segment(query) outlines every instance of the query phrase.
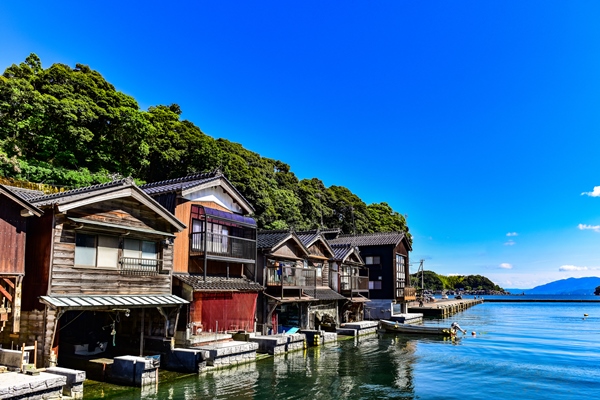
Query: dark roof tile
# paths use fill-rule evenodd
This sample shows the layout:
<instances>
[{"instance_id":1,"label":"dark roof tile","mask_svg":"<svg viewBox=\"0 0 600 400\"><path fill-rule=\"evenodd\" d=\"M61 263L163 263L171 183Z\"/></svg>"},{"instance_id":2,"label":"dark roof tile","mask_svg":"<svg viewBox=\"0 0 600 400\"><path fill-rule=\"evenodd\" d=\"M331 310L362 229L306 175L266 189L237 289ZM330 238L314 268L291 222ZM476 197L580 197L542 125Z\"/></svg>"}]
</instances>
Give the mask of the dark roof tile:
<instances>
[{"instance_id":1,"label":"dark roof tile","mask_svg":"<svg viewBox=\"0 0 600 400\"><path fill-rule=\"evenodd\" d=\"M376 233L352 235L348 234L339 236L338 238L329 240L330 245L341 244L349 244L355 246L368 246L391 245L397 245L406 236L401 232L386 232L382 233Z\"/></svg>"},{"instance_id":2,"label":"dark roof tile","mask_svg":"<svg viewBox=\"0 0 600 400\"><path fill-rule=\"evenodd\" d=\"M269 249L273 247L278 244L291 234L291 231L287 230L275 230L271 231L261 231L257 232L257 249Z\"/></svg>"},{"instance_id":3,"label":"dark roof tile","mask_svg":"<svg viewBox=\"0 0 600 400\"><path fill-rule=\"evenodd\" d=\"M242 277L233 277L228 278L224 277L209 276L208 275L205 282L203 275L198 275L174 273L173 276L183 282L191 286L196 291L230 291L259 292L264 290L264 287L258 283Z\"/></svg>"}]
</instances>

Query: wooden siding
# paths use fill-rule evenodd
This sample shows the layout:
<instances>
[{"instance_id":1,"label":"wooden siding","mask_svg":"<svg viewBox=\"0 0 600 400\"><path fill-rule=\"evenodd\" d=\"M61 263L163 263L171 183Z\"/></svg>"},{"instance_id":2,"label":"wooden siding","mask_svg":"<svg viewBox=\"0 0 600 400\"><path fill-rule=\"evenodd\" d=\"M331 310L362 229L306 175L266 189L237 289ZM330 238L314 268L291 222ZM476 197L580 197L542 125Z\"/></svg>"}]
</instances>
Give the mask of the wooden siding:
<instances>
[{"instance_id":1,"label":"wooden siding","mask_svg":"<svg viewBox=\"0 0 600 400\"><path fill-rule=\"evenodd\" d=\"M138 202L137 200L125 198L105 201L88 205L68 211L68 216L92 220L92 221L123 225L127 227L139 228L170 232L172 231L171 225L165 220L157 215L154 211Z\"/></svg>"},{"instance_id":2,"label":"wooden siding","mask_svg":"<svg viewBox=\"0 0 600 400\"><path fill-rule=\"evenodd\" d=\"M281 246L275 251L269 255L272 256L282 258L301 258L298 253L299 253L296 245L290 240Z\"/></svg>"},{"instance_id":3,"label":"wooden siding","mask_svg":"<svg viewBox=\"0 0 600 400\"><path fill-rule=\"evenodd\" d=\"M20 212L22 207L4 195L0 194L0 274L15 275L23 275L25 271L25 253L26 227L26 218L20 216Z\"/></svg>"},{"instance_id":4,"label":"wooden siding","mask_svg":"<svg viewBox=\"0 0 600 400\"><path fill-rule=\"evenodd\" d=\"M132 275L122 274L116 269L76 268L74 264L75 256L75 244L76 230L66 228L72 224L65 225L68 221L63 214L56 215L53 239L53 250L51 280L49 294L78 294L91 295L110 294L114 295L125 294L169 294L171 290L171 277L170 273L150 275ZM135 216L127 212L121 213L122 207L118 210L110 210L106 207L94 207L93 210L99 211L99 215L87 215L91 219L96 219L104 216L121 214L122 224L131 224L135 221L140 221L139 215ZM172 248L168 245L162 245L163 263L169 270L173 259ZM110 223L118 223L113 218ZM81 215L83 210L78 210Z\"/></svg>"},{"instance_id":5,"label":"wooden siding","mask_svg":"<svg viewBox=\"0 0 600 400\"><path fill-rule=\"evenodd\" d=\"M191 268L188 272L188 267L190 243L191 221L190 214L191 216L191 208L194 203L190 201L178 204L175 210L175 216L186 225L186 228L180 232L175 234L176 236L174 242L174 258L173 271L181 273L192 272Z\"/></svg>"},{"instance_id":6,"label":"wooden siding","mask_svg":"<svg viewBox=\"0 0 600 400\"><path fill-rule=\"evenodd\" d=\"M25 268L26 272L23 282L23 286L22 311L43 310L43 305L39 302L38 297L47 293L49 278L49 271L52 243L52 235L53 219L52 210L47 210L46 213L39 218L29 218L28 223L28 230L25 263Z\"/></svg>"}]
</instances>

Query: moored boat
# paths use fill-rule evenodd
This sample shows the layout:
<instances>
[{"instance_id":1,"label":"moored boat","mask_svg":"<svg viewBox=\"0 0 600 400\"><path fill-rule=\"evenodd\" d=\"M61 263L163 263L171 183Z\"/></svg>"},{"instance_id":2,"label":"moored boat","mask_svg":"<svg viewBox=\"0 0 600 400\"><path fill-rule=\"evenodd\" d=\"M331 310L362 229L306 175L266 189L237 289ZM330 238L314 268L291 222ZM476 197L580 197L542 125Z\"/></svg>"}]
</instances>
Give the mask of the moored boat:
<instances>
[{"instance_id":1,"label":"moored boat","mask_svg":"<svg viewBox=\"0 0 600 400\"><path fill-rule=\"evenodd\" d=\"M393 321L383 320L379 320L379 328L387 332L415 334L440 335L447 336L455 336L455 331L450 328L437 327L418 325L406 324L400 323Z\"/></svg>"}]
</instances>

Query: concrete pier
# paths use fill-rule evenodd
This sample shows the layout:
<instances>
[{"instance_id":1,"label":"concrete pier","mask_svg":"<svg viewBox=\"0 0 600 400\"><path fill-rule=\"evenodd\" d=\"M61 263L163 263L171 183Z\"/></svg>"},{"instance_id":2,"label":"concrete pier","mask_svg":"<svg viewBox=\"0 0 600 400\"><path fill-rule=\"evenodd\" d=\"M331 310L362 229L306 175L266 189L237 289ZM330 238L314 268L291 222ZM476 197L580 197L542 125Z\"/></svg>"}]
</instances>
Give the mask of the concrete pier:
<instances>
[{"instance_id":1,"label":"concrete pier","mask_svg":"<svg viewBox=\"0 0 600 400\"><path fill-rule=\"evenodd\" d=\"M258 346L258 352L263 354L276 355L282 354L293 351L305 349L306 335L297 333L289 335L284 334L272 335L256 336L249 338L250 341L256 343Z\"/></svg>"},{"instance_id":2,"label":"concrete pier","mask_svg":"<svg viewBox=\"0 0 600 400\"><path fill-rule=\"evenodd\" d=\"M420 313L425 316L429 316L441 318L449 317L459 312L461 312L475 305L483 303L484 299L442 299L434 302L424 303L423 306L413 305L408 308L409 313Z\"/></svg>"},{"instance_id":3,"label":"concrete pier","mask_svg":"<svg viewBox=\"0 0 600 400\"><path fill-rule=\"evenodd\" d=\"M146 385L155 384L158 382L158 369L160 365L160 359L152 357L124 356L114 358L111 370L111 381L128 385L141 387Z\"/></svg>"},{"instance_id":4,"label":"concrete pier","mask_svg":"<svg viewBox=\"0 0 600 400\"><path fill-rule=\"evenodd\" d=\"M328 343L332 342L337 341L337 333L333 332L328 332L320 330L304 330L300 331L306 336L306 341L308 346L319 346Z\"/></svg>"},{"instance_id":5,"label":"concrete pier","mask_svg":"<svg viewBox=\"0 0 600 400\"><path fill-rule=\"evenodd\" d=\"M8 399L19 398L26 399L30 398L49 399L58 399L62 398L63 387L67 384L67 378L63 376L44 372L40 372L36 375L31 375L15 372L0 373L0 399Z\"/></svg>"},{"instance_id":6,"label":"concrete pier","mask_svg":"<svg viewBox=\"0 0 600 400\"><path fill-rule=\"evenodd\" d=\"M208 358L205 360L208 367L214 367L221 368L249 362L255 361L257 351L259 347L257 343L251 342L237 341L233 341L211 344L203 344L193 349L208 352Z\"/></svg>"},{"instance_id":7,"label":"concrete pier","mask_svg":"<svg viewBox=\"0 0 600 400\"><path fill-rule=\"evenodd\" d=\"M71 398L78 399L83 398L83 383L86 379L86 375L85 371L71 369L58 367L50 367L45 370L45 372L57 375L64 376L66 379L66 383L62 389L62 394Z\"/></svg>"},{"instance_id":8,"label":"concrete pier","mask_svg":"<svg viewBox=\"0 0 600 400\"><path fill-rule=\"evenodd\" d=\"M378 321L358 321L360 322L345 323L340 326L337 330L337 335L354 336L359 336L363 335L376 333L378 325Z\"/></svg>"}]
</instances>

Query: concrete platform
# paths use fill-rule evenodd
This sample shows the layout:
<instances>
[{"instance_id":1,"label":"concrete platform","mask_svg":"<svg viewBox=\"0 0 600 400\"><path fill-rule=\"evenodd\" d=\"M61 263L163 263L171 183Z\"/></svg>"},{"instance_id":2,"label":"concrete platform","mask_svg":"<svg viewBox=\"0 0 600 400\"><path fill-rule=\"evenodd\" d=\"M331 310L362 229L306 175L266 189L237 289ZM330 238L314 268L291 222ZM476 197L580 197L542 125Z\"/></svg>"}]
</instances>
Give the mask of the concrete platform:
<instances>
[{"instance_id":1,"label":"concrete platform","mask_svg":"<svg viewBox=\"0 0 600 400\"><path fill-rule=\"evenodd\" d=\"M193 348L195 350L200 350L208 352L208 358L205 359L208 367L226 367L243 363L255 361L256 359L256 354L259 346L256 342L234 341L200 345Z\"/></svg>"},{"instance_id":2,"label":"concrete platform","mask_svg":"<svg viewBox=\"0 0 600 400\"><path fill-rule=\"evenodd\" d=\"M67 378L64 376L43 372L41 372L37 375L28 375L17 372L0 373L0 399L22 398L57 399L62 398L63 387L67 384Z\"/></svg>"},{"instance_id":3,"label":"concrete platform","mask_svg":"<svg viewBox=\"0 0 600 400\"><path fill-rule=\"evenodd\" d=\"M306 335L299 333L289 334L267 335L250 337L249 341L259 344L257 352L260 353L272 355L277 355L305 349L306 343Z\"/></svg>"},{"instance_id":4,"label":"concrete platform","mask_svg":"<svg viewBox=\"0 0 600 400\"><path fill-rule=\"evenodd\" d=\"M359 336L368 334L372 334L376 333L378 325L378 321L361 321L355 322L342 324L340 328L337 329L337 335L355 336Z\"/></svg>"},{"instance_id":5,"label":"concrete platform","mask_svg":"<svg viewBox=\"0 0 600 400\"><path fill-rule=\"evenodd\" d=\"M300 332L306 336L306 342L308 346L319 346L328 343L337 341L337 332L328 332L320 330L304 330L304 329Z\"/></svg>"},{"instance_id":6,"label":"concrete platform","mask_svg":"<svg viewBox=\"0 0 600 400\"><path fill-rule=\"evenodd\" d=\"M421 323L423 320L423 314L421 313L407 313L403 314L392 314L392 315L389 319L389 320L394 321L401 323L416 324Z\"/></svg>"}]
</instances>

